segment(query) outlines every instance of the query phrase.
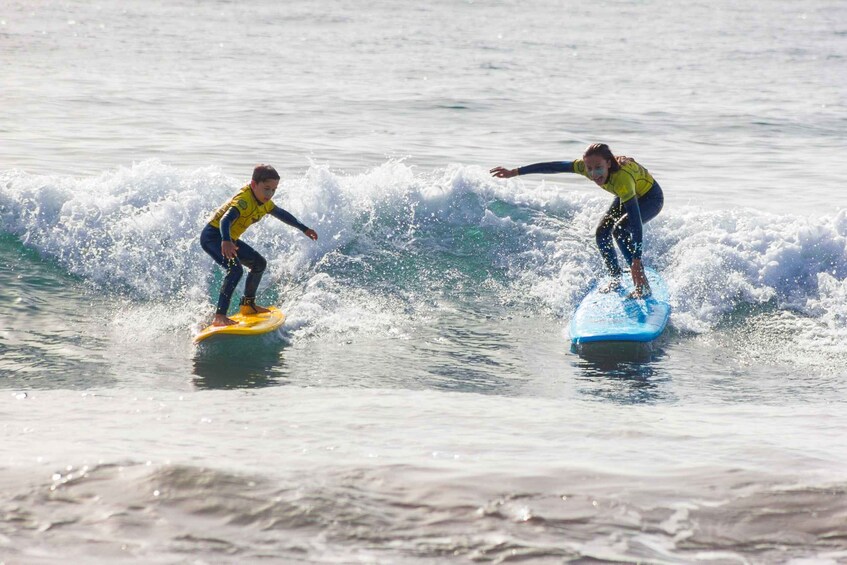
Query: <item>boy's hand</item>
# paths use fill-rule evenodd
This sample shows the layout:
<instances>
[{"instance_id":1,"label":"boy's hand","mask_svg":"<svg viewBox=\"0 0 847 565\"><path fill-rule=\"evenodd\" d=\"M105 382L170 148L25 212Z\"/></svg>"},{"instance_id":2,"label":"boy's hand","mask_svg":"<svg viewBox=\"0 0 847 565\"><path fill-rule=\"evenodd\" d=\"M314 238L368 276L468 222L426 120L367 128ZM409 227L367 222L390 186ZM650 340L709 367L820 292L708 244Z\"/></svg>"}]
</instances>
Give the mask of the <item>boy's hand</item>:
<instances>
[{"instance_id":1,"label":"boy's hand","mask_svg":"<svg viewBox=\"0 0 847 565\"><path fill-rule=\"evenodd\" d=\"M227 259L234 259L237 255L237 251L238 247L231 241L222 241L221 246L221 251L223 256Z\"/></svg>"},{"instance_id":2,"label":"boy's hand","mask_svg":"<svg viewBox=\"0 0 847 565\"><path fill-rule=\"evenodd\" d=\"M310 238L311 239L316 241L318 238L318 233L311 229L304 230L304 234Z\"/></svg>"}]
</instances>

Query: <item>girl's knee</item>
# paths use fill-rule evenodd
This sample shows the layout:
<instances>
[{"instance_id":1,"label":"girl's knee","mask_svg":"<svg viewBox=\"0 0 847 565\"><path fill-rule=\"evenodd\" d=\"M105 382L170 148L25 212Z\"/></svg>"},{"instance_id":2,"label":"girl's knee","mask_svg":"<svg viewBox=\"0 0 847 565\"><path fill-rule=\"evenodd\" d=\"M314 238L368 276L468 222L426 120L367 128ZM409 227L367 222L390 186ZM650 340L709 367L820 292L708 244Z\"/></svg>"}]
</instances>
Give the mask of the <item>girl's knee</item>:
<instances>
[{"instance_id":1,"label":"girl's knee","mask_svg":"<svg viewBox=\"0 0 847 565\"><path fill-rule=\"evenodd\" d=\"M595 235L595 239L598 245L608 244L608 243L612 235L613 227L614 226L602 223L596 228Z\"/></svg>"}]
</instances>

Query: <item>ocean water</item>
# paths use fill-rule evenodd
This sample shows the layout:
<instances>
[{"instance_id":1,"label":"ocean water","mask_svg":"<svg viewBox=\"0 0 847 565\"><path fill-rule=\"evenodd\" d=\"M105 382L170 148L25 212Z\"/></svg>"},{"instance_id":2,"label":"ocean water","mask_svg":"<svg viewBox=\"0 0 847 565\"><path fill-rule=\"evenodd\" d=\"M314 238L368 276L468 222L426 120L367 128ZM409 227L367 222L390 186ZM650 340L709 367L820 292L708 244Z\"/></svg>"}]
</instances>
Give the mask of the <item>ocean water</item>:
<instances>
[{"instance_id":1,"label":"ocean water","mask_svg":"<svg viewBox=\"0 0 847 565\"><path fill-rule=\"evenodd\" d=\"M598 563L843 563L847 556L847 218L837 164L847 150L847 4L833 0L785 1L430 2L117 2L12 1L0 11L0 563ZM570 175L492 179L487 169L575 157L598 140L646 165L665 189L665 210L645 227L645 260L669 282L673 312L668 330L649 352L611 349L583 357L569 350L568 320L576 305L603 273L592 233L610 198L587 180ZM320 234L316 243L271 218L251 228L244 238L269 258L259 297L289 314L279 334L193 346L190 339L210 319L221 276L197 242L208 214L245 183L257 162L273 163L283 175L276 201Z\"/></svg>"}]
</instances>

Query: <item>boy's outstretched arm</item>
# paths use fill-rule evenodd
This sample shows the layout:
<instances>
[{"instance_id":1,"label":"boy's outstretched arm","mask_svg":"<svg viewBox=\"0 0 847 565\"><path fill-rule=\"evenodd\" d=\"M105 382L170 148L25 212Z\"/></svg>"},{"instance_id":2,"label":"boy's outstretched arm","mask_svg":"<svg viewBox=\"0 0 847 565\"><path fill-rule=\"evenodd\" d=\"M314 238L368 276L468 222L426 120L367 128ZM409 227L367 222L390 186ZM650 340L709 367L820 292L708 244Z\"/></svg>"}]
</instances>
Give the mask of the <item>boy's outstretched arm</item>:
<instances>
[{"instance_id":1,"label":"boy's outstretched arm","mask_svg":"<svg viewBox=\"0 0 847 565\"><path fill-rule=\"evenodd\" d=\"M285 223L300 230L312 240L318 240L318 233L298 221L292 214L278 206L275 206L269 213L276 218Z\"/></svg>"}]
</instances>

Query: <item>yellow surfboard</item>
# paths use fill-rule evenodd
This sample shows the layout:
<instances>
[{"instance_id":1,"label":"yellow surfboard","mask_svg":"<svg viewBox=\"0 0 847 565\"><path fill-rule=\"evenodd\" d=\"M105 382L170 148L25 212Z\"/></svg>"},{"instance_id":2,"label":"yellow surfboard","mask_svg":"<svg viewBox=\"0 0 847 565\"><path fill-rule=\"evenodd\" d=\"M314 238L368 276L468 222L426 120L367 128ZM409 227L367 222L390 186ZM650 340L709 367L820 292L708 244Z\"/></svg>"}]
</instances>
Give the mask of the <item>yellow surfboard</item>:
<instances>
[{"instance_id":1,"label":"yellow surfboard","mask_svg":"<svg viewBox=\"0 0 847 565\"><path fill-rule=\"evenodd\" d=\"M266 313L262 313L250 315L235 314L229 318L239 323L233 325L223 326L215 326L211 325L203 329L193 340L195 344L215 335L239 335L243 336L258 335L270 332L282 326L286 317L281 311L274 307L268 307L270 311Z\"/></svg>"}]
</instances>

